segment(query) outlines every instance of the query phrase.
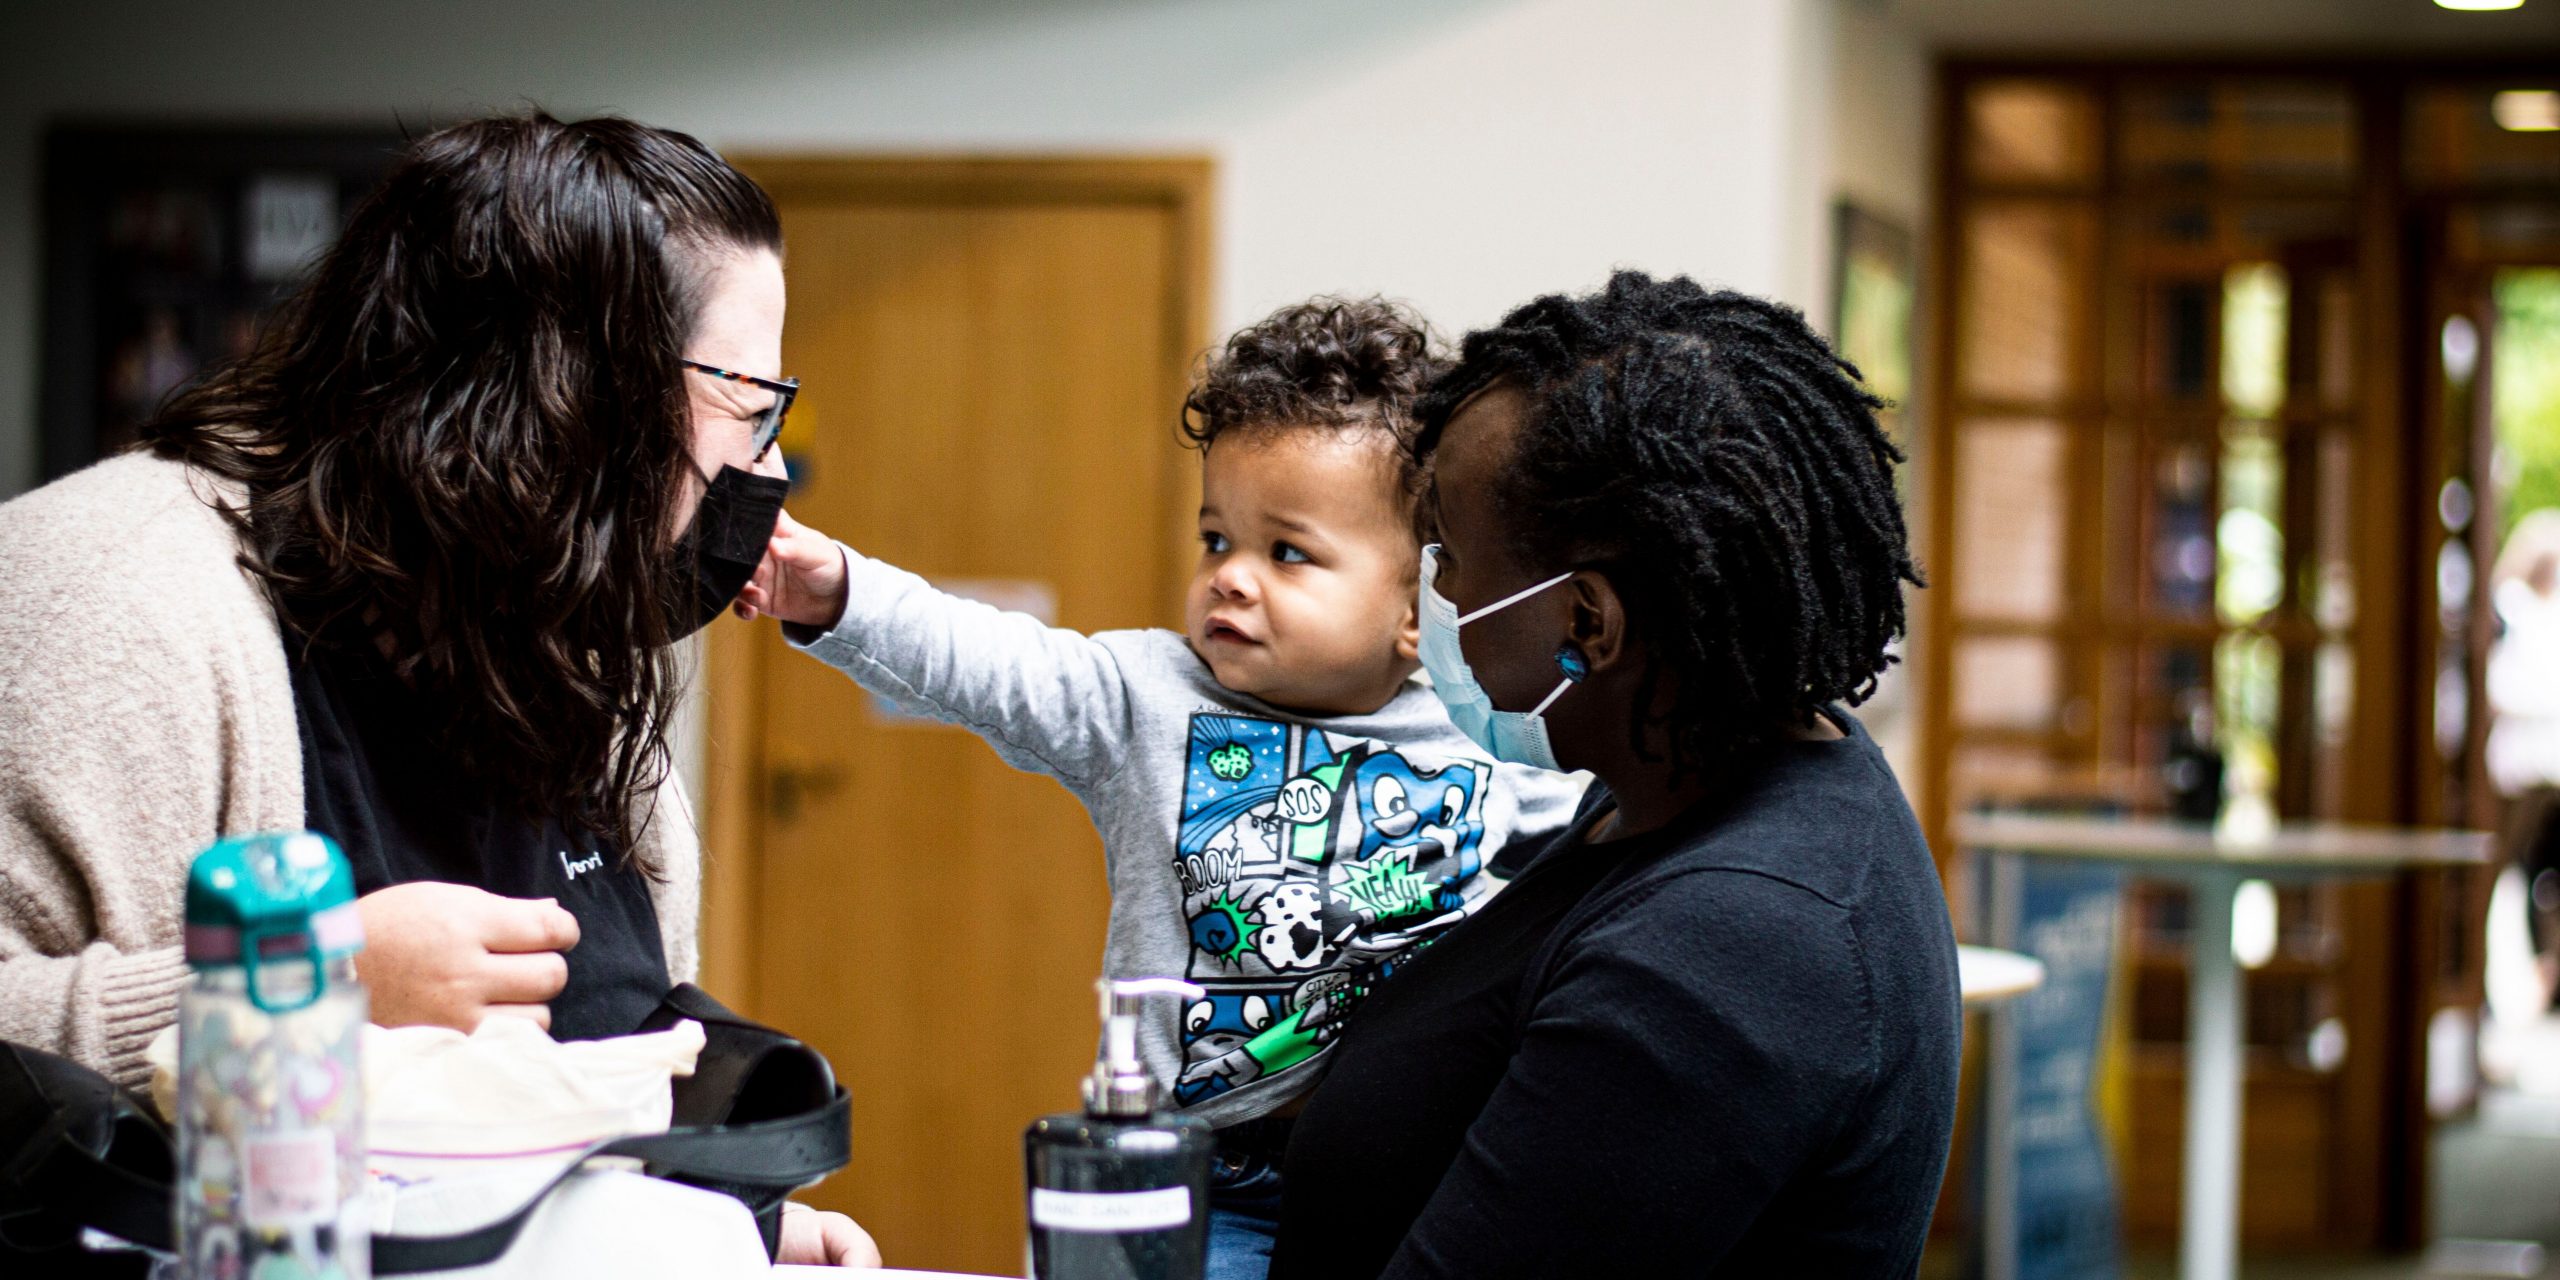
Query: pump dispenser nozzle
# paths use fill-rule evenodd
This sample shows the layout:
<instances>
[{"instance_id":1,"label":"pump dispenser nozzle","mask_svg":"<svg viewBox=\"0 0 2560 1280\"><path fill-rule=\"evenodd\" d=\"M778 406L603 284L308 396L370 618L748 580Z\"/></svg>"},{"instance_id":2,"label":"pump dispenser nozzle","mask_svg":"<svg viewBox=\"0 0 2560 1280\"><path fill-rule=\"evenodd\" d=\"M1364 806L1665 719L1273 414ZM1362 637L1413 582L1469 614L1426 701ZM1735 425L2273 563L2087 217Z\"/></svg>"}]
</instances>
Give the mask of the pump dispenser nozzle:
<instances>
[{"instance_id":1,"label":"pump dispenser nozzle","mask_svg":"<svg viewBox=\"0 0 2560 1280\"><path fill-rule=\"evenodd\" d=\"M1097 981L1104 1035L1096 1064L1082 1087L1087 1114L1118 1117L1144 1116L1158 1109L1162 1087L1148 1072L1138 1053L1136 1033L1143 1000L1152 996L1177 996L1187 1001L1200 999L1204 992L1198 987L1170 977Z\"/></svg>"}]
</instances>

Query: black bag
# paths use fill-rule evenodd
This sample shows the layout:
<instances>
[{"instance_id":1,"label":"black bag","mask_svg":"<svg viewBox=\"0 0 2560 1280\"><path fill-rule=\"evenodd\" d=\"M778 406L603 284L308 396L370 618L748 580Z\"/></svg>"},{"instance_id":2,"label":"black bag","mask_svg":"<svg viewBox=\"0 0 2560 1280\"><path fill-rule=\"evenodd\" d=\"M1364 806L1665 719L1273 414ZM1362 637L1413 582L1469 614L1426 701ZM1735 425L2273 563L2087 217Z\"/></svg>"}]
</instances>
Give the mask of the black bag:
<instances>
[{"instance_id":1,"label":"black bag","mask_svg":"<svg viewBox=\"0 0 2560 1280\"><path fill-rule=\"evenodd\" d=\"M650 1175L731 1195L753 1211L769 1258L776 1252L782 1205L791 1193L841 1168L850 1158L849 1100L822 1054L779 1032L742 1018L689 983L674 988L638 1030L657 1032L689 1017L702 1023L707 1039L692 1076L674 1081L673 1127L664 1133L603 1140L587 1149L513 1213L483 1227L447 1236L375 1236L371 1242L374 1275L399 1275L479 1266L501 1257L548 1194L577 1169L600 1157L637 1157ZM74 1248L86 1227L162 1252L172 1250L174 1148L170 1135L137 1101L97 1073L68 1059L0 1041L0 1256Z\"/></svg>"},{"instance_id":2,"label":"black bag","mask_svg":"<svg viewBox=\"0 0 2560 1280\"><path fill-rule=\"evenodd\" d=\"M83 1227L93 1227L131 1242L166 1251L172 1244L171 1186L176 1172L172 1136L138 1101L99 1074L66 1058L0 1041L0 1254L50 1252L77 1246Z\"/></svg>"}]
</instances>

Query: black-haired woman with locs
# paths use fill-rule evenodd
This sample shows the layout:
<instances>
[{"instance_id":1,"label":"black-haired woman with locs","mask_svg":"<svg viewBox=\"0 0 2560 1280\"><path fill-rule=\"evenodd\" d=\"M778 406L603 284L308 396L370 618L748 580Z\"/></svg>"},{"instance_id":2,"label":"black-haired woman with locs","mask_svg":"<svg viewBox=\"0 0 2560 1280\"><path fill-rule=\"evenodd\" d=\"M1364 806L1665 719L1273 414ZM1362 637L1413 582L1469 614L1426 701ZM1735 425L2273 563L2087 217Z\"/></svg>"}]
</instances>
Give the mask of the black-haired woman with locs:
<instances>
[{"instance_id":1,"label":"black-haired woman with locs","mask_svg":"<svg viewBox=\"0 0 2560 1280\"><path fill-rule=\"evenodd\" d=\"M775 525L785 484L773 441L793 388L778 373L784 302L779 217L764 191L691 137L610 117L569 123L536 114L461 123L414 141L252 352L175 398L144 432L144 446L0 507L0 1036L66 1055L134 1085L185 981L179 898L190 857L223 834L308 826L336 838L354 866L367 945L358 962L377 1022L474 1027L487 1015L527 1016L565 1039L630 1032L694 966L700 853L664 739L681 683L673 643L716 616L747 581ZM783 1218L786 1261L877 1261L849 1219L797 1211Z\"/></svg>"},{"instance_id":2,"label":"black-haired woman with locs","mask_svg":"<svg viewBox=\"0 0 2560 1280\"><path fill-rule=\"evenodd\" d=\"M1842 707L1870 693L1904 620L1903 587L1918 584L1874 399L1795 312L1757 299L1622 271L1597 295L1541 298L1464 341L1460 363L1424 398L1415 448L1428 465L1440 542L1423 556L1424 660L1457 722L1498 755L1598 776L1580 818L1481 911L1377 986L1293 1132L1273 1277L1906 1276L1915 1272L1952 1132L1961 1016L1950 920L1928 850L1881 752Z\"/></svg>"}]
</instances>

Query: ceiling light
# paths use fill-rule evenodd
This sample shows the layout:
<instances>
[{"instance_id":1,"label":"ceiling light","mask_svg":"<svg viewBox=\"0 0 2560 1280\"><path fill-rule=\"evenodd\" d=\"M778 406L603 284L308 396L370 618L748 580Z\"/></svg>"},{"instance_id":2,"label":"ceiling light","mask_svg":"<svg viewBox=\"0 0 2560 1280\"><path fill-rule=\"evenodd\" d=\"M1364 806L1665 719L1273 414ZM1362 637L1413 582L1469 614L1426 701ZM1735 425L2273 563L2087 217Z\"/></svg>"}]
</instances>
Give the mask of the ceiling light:
<instances>
[{"instance_id":1,"label":"ceiling light","mask_svg":"<svg viewBox=\"0 0 2560 1280\"><path fill-rule=\"evenodd\" d=\"M2463 11L2495 11L2512 10L2520 7L2524 0L2434 0L2439 7L2450 10Z\"/></svg>"},{"instance_id":2,"label":"ceiling light","mask_svg":"<svg viewBox=\"0 0 2560 1280\"><path fill-rule=\"evenodd\" d=\"M2506 131L2537 132L2560 131L2560 90L2511 90L2493 94L2490 111L2497 124Z\"/></svg>"}]
</instances>

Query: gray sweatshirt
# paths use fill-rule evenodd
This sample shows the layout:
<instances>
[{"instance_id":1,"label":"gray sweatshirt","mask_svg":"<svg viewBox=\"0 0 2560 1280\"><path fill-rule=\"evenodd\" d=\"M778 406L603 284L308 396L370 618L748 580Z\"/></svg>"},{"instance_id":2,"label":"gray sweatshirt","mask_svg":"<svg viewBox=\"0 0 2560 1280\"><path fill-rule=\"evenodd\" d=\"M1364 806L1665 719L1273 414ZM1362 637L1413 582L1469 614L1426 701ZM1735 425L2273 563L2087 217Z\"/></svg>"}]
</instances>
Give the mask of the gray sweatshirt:
<instances>
[{"instance_id":1,"label":"gray sweatshirt","mask_svg":"<svg viewBox=\"0 0 2560 1280\"><path fill-rule=\"evenodd\" d=\"M1205 989L1206 998L1140 1025L1145 1062L1187 1112L1222 1127L1265 1114L1308 1090L1357 999L1419 945L1482 904L1499 884L1483 870L1506 841L1551 833L1568 823L1585 780L1494 761L1456 729L1427 685L1411 679L1375 713L1314 719L1224 689L1178 633L1158 629L1082 634L941 592L919 577L846 550L848 606L832 629L786 626L790 641L904 711L971 729L1012 766L1058 778L1085 804L1102 836L1113 899L1103 965L1107 977L1179 976Z\"/></svg>"}]
</instances>

